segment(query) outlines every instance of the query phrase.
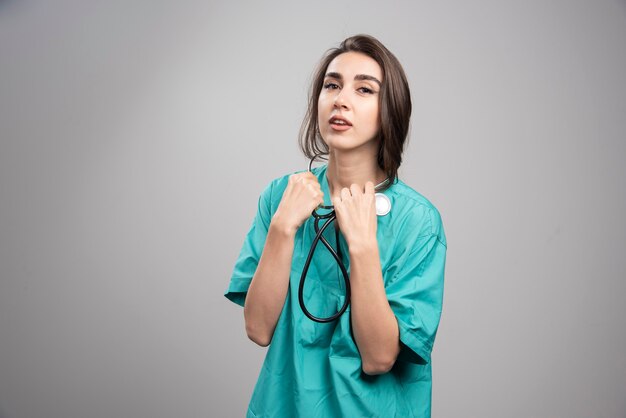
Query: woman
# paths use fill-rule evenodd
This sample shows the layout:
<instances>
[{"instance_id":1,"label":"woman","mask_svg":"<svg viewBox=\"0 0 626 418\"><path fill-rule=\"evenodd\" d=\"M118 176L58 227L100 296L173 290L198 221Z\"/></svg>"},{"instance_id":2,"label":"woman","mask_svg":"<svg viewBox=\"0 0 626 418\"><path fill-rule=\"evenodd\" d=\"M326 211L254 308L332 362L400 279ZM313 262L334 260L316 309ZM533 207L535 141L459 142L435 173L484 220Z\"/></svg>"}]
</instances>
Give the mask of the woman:
<instances>
[{"instance_id":1,"label":"woman","mask_svg":"<svg viewBox=\"0 0 626 418\"><path fill-rule=\"evenodd\" d=\"M446 239L439 211L424 197L396 177L411 118L411 99L404 71L394 55L372 36L358 35L344 40L338 48L329 50L320 63L312 84L308 111L301 129L301 147L307 157L324 156L328 164L273 180L260 195L258 211L235 266L226 297L244 307L246 331L251 341L269 348L247 412L247 417L430 417L431 394L431 352L441 314L446 247ZM349 273L350 304L339 319L325 323L315 322L305 315L298 299L299 284L316 230L312 210L332 204L336 213L336 228L328 228L322 236L343 255L341 259ZM313 252L302 296L306 309L316 316L330 316L343 306L348 292L338 262L322 244ZM377 216L377 199L392 206L388 213ZM385 197L375 197L375 186Z\"/></svg>"}]
</instances>

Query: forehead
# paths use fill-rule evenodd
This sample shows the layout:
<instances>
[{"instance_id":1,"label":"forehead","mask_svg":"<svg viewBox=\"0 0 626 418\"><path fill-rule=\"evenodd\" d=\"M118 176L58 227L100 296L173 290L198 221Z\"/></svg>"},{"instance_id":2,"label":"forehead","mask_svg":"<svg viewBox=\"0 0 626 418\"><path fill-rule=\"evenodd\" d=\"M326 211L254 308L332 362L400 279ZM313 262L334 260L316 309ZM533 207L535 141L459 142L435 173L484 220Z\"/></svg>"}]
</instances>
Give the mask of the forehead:
<instances>
[{"instance_id":1,"label":"forehead","mask_svg":"<svg viewBox=\"0 0 626 418\"><path fill-rule=\"evenodd\" d=\"M329 64L326 72L335 72L340 74L347 79L352 79L354 75L363 74L373 76L382 81L382 70L379 64L372 58L360 52L347 52L339 55L332 60Z\"/></svg>"}]
</instances>

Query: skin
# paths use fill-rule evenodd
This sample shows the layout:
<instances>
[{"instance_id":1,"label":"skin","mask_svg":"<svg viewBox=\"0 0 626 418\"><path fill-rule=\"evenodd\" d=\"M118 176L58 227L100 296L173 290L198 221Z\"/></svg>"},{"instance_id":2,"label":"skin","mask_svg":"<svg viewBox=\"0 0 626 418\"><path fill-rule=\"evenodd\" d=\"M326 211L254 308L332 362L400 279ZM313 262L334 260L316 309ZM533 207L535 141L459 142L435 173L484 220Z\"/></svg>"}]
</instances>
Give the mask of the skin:
<instances>
[{"instance_id":1,"label":"skin","mask_svg":"<svg viewBox=\"0 0 626 418\"><path fill-rule=\"evenodd\" d=\"M375 207L374 186L385 179L385 175L376 162L378 143L377 134L380 128L379 83L371 78L382 81L382 70L376 61L362 53L348 52L337 56L328 66L323 88L318 99L318 121L320 134L330 149L327 174L331 197L337 216L337 222L348 245L351 270L351 321L354 337L361 356L363 371L368 374L380 374L388 372L395 362L400 350L398 323L386 297L383 281L377 238L377 219ZM265 247L248 292L244 309L247 333L250 339L260 345L267 346L270 342L287 293L295 233L316 207L323 202L323 194L317 178L310 172L292 175L278 208L271 221ZM340 115L352 123L350 129L342 131L332 128L330 118Z\"/></svg>"}]
</instances>

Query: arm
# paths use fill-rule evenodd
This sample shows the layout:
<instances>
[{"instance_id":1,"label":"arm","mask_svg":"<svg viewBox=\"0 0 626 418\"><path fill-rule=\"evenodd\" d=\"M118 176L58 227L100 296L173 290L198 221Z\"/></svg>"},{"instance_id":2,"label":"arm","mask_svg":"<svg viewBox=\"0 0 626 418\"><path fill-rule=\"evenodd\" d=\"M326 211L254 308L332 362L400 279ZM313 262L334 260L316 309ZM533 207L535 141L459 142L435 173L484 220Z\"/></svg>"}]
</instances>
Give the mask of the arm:
<instances>
[{"instance_id":1,"label":"arm","mask_svg":"<svg viewBox=\"0 0 626 418\"><path fill-rule=\"evenodd\" d=\"M271 221L263 250L246 296L244 307L244 314L247 336L258 345L265 346L270 344L276 325L284 304L288 288L294 245L295 234L300 225L310 216L313 209L323 202L323 194L317 178L310 171L290 176L288 184L284 192L279 205Z\"/></svg>"},{"instance_id":2,"label":"arm","mask_svg":"<svg viewBox=\"0 0 626 418\"><path fill-rule=\"evenodd\" d=\"M400 350L399 328L396 318L388 302L383 282L382 271L376 234L377 226L374 186L372 182L366 182L365 193L356 185L341 190L340 195L333 198L338 221L348 243L351 269L351 317L353 333L362 359L362 369L367 374L381 374L389 371L395 362Z\"/></svg>"},{"instance_id":3,"label":"arm","mask_svg":"<svg viewBox=\"0 0 626 418\"><path fill-rule=\"evenodd\" d=\"M361 355L363 372L370 375L386 373L392 368L400 351L399 332L397 321L387 299L384 286L377 242L375 241L357 245L353 244L349 249L351 270L351 320L355 340Z\"/></svg>"},{"instance_id":4,"label":"arm","mask_svg":"<svg viewBox=\"0 0 626 418\"><path fill-rule=\"evenodd\" d=\"M261 346L269 345L277 322L284 303L288 287L292 255L293 255L295 230L281 226L280 222L273 218L269 228L265 245L258 266L251 283L245 300L244 313L247 334L250 339Z\"/></svg>"}]
</instances>

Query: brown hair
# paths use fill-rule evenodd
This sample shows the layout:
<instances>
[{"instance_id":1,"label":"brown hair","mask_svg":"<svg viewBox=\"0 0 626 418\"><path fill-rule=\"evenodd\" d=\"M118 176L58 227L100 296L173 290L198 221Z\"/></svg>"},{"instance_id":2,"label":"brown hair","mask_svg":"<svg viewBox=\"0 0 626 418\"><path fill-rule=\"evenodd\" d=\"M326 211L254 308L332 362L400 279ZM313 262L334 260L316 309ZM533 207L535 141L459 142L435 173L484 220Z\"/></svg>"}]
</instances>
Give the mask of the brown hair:
<instances>
[{"instance_id":1,"label":"brown hair","mask_svg":"<svg viewBox=\"0 0 626 418\"><path fill-rule=\"evenodd\" d=\"M379 100L381 122L379 134L380 143L377 160L379 166L386 174L390 181L384 185L383 190L389 187L396 181L398 169L401 164L404 146L408 133L412 107L409 87L403 68L395 56L379 41L372 36L361 34L346 38L338 47L328 50L322 58L314 74L308 97L308 107L300 129L299 141L300 147L306 157L310 159L317 155L324 157L328 155L329 151L328 147L323 141L319 132L318 119L318 100L327 68L331 61L340 54L347 52L360 52L374 59L381 66L383 77Z\"/></svg>"}]
</instances>

